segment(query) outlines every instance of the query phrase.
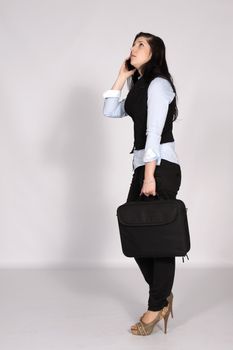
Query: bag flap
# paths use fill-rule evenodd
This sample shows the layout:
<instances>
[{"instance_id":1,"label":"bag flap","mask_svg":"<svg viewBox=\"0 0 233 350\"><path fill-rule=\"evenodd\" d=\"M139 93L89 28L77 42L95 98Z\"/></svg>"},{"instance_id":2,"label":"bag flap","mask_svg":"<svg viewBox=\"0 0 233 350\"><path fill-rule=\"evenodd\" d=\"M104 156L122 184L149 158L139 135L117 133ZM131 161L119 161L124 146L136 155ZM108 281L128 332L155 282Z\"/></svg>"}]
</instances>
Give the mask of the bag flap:
<instances>
[{"instance_id":1,"label":"bag flap","mask_svg":"<svg viewBox=\"0 0 233 350\"><path fill-rule=\"evenodd\" d=\"M155 225L162 225L170 223L175 220L178 214L178 204L177 200L173 200L167 199L167 200L143 201L133 201L127 202L123 204L117 208L117 214L119 222L124 225L136 226Z\"/></svg>"}]
</instances>

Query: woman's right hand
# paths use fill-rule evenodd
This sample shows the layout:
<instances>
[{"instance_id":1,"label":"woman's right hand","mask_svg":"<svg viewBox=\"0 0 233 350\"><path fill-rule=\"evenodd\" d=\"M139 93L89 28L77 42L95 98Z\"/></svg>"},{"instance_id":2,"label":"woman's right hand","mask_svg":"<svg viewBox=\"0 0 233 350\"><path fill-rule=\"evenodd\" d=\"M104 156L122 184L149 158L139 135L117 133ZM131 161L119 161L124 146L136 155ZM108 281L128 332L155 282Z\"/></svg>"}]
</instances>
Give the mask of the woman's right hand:
<instances>
[{"instance_id":1,"label":"woman's right hand","mask_svg":"<svg viewBox=\"0 0 233 350\"><path fill-rule=\"evenodd\" d=\"M130 57L129 55L123 62L120 69L119 74L119 76L124 76L125 78L126 79L134 74L134 73L136 69L137 68L130 70L129 71L126 65L126 59L127 61Z\"/></svg>"},{"instance_id":2,"label":"woman's right hand","mask_svg":"<svg viewBox=\"0 0 233 350\"><path fill-rule=\"evenodd\" d=\"M149 196L151 195L156 196L157 192L156 191L156 180L154 176L153 179L149 180L148 184L145 180L145 182L143 182L143 185L141 189L140 196L143 194L148 197Z\"/></svg>"}]
</instances>

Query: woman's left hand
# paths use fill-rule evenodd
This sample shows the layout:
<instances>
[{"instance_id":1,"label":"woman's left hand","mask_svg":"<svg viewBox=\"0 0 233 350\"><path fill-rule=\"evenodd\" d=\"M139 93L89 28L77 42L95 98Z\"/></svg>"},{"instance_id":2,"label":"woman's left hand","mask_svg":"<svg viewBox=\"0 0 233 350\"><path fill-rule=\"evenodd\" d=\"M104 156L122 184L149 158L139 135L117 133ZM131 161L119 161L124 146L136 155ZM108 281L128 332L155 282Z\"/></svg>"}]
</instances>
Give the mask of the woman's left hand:
<instances>
[{"instance_id":1,"label":"woman's left hand","mask_svg":"<svg viewBox=\"0 0 233 350\"><path fill-rule=\"evenodd\" d=\"M143 183L143 185L141 190L140 195L144 194L145 195L148 197L150 195L151 195L155 196L156 194L156 182L155 178L150 178L152 179L145 180Z\"/></svg>"}]
</instances>

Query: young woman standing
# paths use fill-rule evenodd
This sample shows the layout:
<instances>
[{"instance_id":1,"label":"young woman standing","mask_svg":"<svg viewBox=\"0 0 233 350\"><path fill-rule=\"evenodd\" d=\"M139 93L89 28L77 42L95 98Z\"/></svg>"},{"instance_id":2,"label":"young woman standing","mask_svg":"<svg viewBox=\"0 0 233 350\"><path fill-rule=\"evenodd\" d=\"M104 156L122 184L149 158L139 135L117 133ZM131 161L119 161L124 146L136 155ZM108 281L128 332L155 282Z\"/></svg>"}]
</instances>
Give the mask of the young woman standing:
<instances>
[{"instance_id":1,"label":"young woman standing","mask_svg":"<svg viewBox=\"0 0 233 350\"><path fill-rule=\"evenodd\" d=\"M175 143L172 131L173 123L178 115L176 100L177 96L175 87L167 66L164 43L162 39L149 33L141 32L135 36L129 57L123 63L112 89L103 92L104 102L103 115L110 117L120 117L130 116L134 124L134 145L132 150L133 156L133 175L126 201L134 201L140 199L142 195L144 200L151 199L158 199L157 194L163 199L176 198L181 182L181 170L175 148ZM131 332L136 335L150 335L155 324L163 319L166 334L168 318L171 312L173 318L172 306L173 298L172 288L175 272L175 256L170 257L148 258L134 258L140 269L149 287L148 309L142 316L139 321L131 327ZM130 89L125 99L119 100L121 91L127 79Z\"/></svg>"}]
</instances>

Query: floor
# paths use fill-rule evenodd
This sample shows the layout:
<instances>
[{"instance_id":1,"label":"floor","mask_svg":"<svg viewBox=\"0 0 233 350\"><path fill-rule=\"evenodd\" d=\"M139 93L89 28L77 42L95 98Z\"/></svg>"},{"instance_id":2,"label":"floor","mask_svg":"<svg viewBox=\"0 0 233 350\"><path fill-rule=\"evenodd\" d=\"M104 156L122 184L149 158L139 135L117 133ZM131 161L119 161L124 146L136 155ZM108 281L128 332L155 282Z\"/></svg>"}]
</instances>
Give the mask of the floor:
<instances>
[{"instance_id":1,"label":"floor","mask_svg":"<svg viewBox=\"0 0 233 350\"><path fill-rule=\"evenodd\" d=\"M174 319L169 318L167 335L163 333L163 321L159 322L150 336L135 336L130 333L130 327L146 309L147 303L148 288L138 268L99 268L47 270L0 269L0 350L79 350L83 349L104 350L157 349L187 350L206 349L232 349L233 339L232 327L233 321L233 269L225 267L191 267L189 262L176 264L176 273L173 288L174 299L173 304Z\"/></svg>"}]
</instances>

